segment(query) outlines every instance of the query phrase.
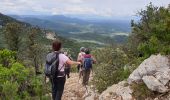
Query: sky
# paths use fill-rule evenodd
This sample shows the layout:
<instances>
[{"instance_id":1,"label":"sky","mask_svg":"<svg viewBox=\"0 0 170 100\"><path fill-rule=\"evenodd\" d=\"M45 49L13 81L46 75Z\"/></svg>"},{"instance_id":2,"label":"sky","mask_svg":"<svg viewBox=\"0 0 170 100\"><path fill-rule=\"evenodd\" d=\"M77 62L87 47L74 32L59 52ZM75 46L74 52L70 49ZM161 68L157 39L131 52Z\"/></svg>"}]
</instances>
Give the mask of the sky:
<instances>
[{"instance_id":1,"label":"sky","mask_svg":"<svg viewBox=\"0 0 170 100\"><path fill-rule=\"evenodd\" d=\"M167 7L169 3L170 5L170 0L0 0L0 12L4 14L26 15L86 15L93 16L114 17L123 17L136 15L137 11L138 11L145 8L145 6L149 4L151 1L154 5L159 6L165 6Z\"/></svg>"}]
</instances>

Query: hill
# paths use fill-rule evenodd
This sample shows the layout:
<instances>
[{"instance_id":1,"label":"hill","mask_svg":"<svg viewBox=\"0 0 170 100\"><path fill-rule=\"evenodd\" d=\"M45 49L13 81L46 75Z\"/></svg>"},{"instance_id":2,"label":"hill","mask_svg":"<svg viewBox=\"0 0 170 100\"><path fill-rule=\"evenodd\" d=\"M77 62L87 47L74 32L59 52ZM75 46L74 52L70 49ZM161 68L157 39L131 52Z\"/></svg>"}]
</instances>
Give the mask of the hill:
<instances>
[{"instance_id":1,"label":"hill","mask_svg":"<svg viewBox=\"0 0 170 100\"><path fill-rule=\"evenodd\" d=\"M73 58L75 59L77 55L78 51L79 53L79 48L83 46L85 47L89 47L94 48L102 46L101 44L97 44L96 42L90 42L90 43L87 41L81 41L81 42L71 39L70 40L67 35L67 38L62 36L58 35L58 32L50 30L51 29L46 28L46 29L39 27L36 25L32 25L28 23L23 21L24 20L18 20L9 16L2 14L0 14L0 49L5 48L7 47L5 41L5 39L3 35L3 26L4 28L6 24L9 23L15 22L21 24L22 27L23 25L22 32L23 30L22 34L19 35L25 39L21 39L25 42L29 41L28 40L29 28L37 28L41 31L39 32L38 32L36 36L37 42L45 46L49 47L49 44L50 46L52 40L49 38L47 34L53 34L51 38L56 38L60 39L63 43L63 45L64 49L65 49L70 53L71 53ZM41 19L36 19L37 22L42 21ZM28 43L25 44L28 45ZM46 23L45 21L44 23ZM34 19L35 21L35 18Z\"/></svg>"},{"instance_id":2,"label":"hill","mask_svg":"<svg viewBox=\"0 0 170 100\"><path fill-rule=\"evenodd\" d=\"M125 42L127 36L130 31L130 21L126 20L86 20L75 18L70 17L61 15L48 16L22 15L24 16L10 15L13 17L19 20L30 23L30 24L38 26L42 28L53 30L63 37L70 38L76 40L94 41L96 43L106 43L109 41L105 41L106 39L110 41L115 41L119 43ZM121 39L116 37L114 37L118 35L118 37L124 37ZM122 35L121 33L124 33L123 36Z\"/></svg>"}]
</instances>

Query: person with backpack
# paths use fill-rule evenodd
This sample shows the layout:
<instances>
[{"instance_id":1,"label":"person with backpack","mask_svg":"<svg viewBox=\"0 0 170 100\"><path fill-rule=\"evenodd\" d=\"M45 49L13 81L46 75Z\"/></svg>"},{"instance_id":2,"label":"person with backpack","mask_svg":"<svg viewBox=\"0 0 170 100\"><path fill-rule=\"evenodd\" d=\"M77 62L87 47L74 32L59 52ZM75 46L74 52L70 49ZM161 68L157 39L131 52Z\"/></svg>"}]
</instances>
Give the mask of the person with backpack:
<instances>
[{"instance_id":1,"label":"person with backpack","mask_svg":"<svg viewBox=\"0 0 170 100\"><path fill-rule=\"evenodd\" d=\"M92 70L92 64L96 63L96 61L92 55L90 53L90 49L88 48L85 49L85 54L83 56L83 60L82 58L83 64L83 80L82 85L84 86L88 85L89 77L90 77L90 73Z\"/></svg>"},{"instance_id":2,"label":"person with backpack","mask_svg":"<svg viewBox=\"0 0 170 100\"><path fill-rule=\"evenodd\" d=\"M66 79L65 74L65 70L64 72L65 66L65 64L71 64L69 65L76 64L81 64L81 62L76 62L71 60L65 55L61 53L60 52L61 46L62 48L62 44L59 40L55 40L52 44L52 46L53 52L49 53L46 57L46 58L45 75L50 78L50 80L52 84L52 96L53 100L61 100L63 92Z\"/></svg>"},{"instance_id":3,"label":"person with backpack","mask_svg":"<svg viewBox=\"0 0 170 100\"><path fill-rule=\"evenodd\" d=\"M84 50L86 49L83 47L81 47L80 50L79 55L78 53L77 61L82 63L82 59L84 54L85 54ZM82 75L82 64L79 64L77 67L77 68L79 75L79 80L78 80L79 82Z\"/></svg>"}]
</instances>

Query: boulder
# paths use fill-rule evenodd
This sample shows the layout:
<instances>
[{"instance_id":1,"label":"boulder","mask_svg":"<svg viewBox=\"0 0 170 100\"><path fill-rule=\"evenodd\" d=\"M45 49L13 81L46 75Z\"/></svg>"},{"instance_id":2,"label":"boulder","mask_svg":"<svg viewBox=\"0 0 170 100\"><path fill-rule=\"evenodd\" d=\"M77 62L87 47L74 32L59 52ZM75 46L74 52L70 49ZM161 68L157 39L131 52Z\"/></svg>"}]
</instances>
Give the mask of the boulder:
<instances>
[{"instance_id":1,"label":"boulder","mask_svg":"<svg viewBox=\"0 0 170 100\"><path fill-rule=\"evenodd\" d=\"M142 62L137 69L134 70L130 75L128 79L128 83L130 84L134 82L138 83L140 82L144 82L146 84L148 88L154 91L156 91L162 93L167 91L166 85L169 83L170 79L170 65L169 58L167 56L163 56L159 54L157 55L153 55L151 56L147 59Z\"/></svg>"},{"instance_id":2,"label":"boulder","mask_svg":"<svg viewBox=\"0 0 170 100\"><path fill-rule=\"evenodd\" d=\"M123 100L121 99L126 100L132 100L132 95L131 95L133 91L131 90L129 86L124 86L128 83L126 81L122 81L122 82L117 83L119 84L112 85L112 86L108 88L103 92L102 93L99 97L99 100Z\"/></svg>"}]
</instances>

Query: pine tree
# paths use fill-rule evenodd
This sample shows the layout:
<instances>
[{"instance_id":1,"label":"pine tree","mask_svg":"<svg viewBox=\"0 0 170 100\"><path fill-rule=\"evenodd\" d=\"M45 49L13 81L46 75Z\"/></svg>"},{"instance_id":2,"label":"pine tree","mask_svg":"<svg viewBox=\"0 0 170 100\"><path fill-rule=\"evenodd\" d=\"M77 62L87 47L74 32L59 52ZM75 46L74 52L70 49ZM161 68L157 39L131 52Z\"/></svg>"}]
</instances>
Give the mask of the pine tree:
<instances>
[{"instance_id":1,"label":"pine tree","mask_svg":"<svg viewBox=\"0 0 170 100\"><path fill-rule=\"evenodd\" d=\"M10 48L10 50L18 52L20 48L21 40L22 26L19 24L15 22L11 22L13 23L7 23L5 27L4 28L4 33L5 41L8 47L9 50Z\"/></svg>"},{"instance_id":2,"label":"pine tree","mask_svg":"<svg viewBox=\"0 0 170 100\"><path fill-rule=\"evenodd\" d=\"M29 44L28 42L29 56L30 60L31 59L33 67L34 65L36 75L38 72L39 74L39 70L40 62L39 64L41 57L40 59L41 53L42 52L44 52L40 50L42 50L40 45L37 39L39 34L41 31L39 28L31 28L30 27L28 36L28 40Z\"/></svg>"}]
</instances>

